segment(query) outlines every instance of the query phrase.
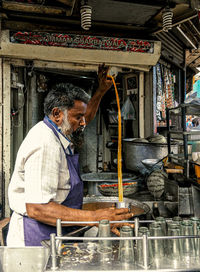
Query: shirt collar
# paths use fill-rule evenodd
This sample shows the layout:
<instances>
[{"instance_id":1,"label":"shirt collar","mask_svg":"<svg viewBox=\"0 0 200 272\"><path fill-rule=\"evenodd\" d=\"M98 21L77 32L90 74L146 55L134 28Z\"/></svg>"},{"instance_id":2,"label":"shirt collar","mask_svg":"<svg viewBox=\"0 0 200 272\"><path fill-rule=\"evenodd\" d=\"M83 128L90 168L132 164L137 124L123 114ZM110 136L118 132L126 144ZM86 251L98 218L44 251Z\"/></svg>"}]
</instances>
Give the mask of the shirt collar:
<instances>
[{"instance_id":1,"label":"shirt collar","mask_svg":"<svg viewBox=\"0 0 200 272\"><path fill-rule=\"evenodd\" d=\"M70 149L71 142L69 138L65 136L54 122L47 116L46 116L49 122L50 124L51 122L51 126L52 124L58 133L59 138L64 148L67 149L69 147Z\"/></svg>"},{"instance_id":2,"label":"shirt collar","mask_svg":"<svg viewBox=\"0 0 200 272\"><path fill-rule=\"evenodd\" d=\"M58 130L58 135L60 140L62 144L65 149L70 148L71 144L71 141L60 132Z\"/></svg>"}]
</instances>

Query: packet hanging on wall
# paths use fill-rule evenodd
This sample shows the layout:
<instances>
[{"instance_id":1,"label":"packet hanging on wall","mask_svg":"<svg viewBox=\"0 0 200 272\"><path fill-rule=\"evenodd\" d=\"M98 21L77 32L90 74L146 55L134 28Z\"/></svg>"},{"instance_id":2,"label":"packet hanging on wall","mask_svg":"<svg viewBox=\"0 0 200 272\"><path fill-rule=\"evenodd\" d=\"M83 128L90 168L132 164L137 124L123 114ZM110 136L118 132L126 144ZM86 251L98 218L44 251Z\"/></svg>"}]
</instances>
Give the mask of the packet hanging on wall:
<instances>
[{"instance_id":1,"label":"packet hanging on wall","mask_svg":"<svg viewBox=\"0 0 200 272\"><path fill-rule=\"evenodd\" d=\"M121 114L123 119L126 120L136 120L136 112L134 106L131 101L129 96L128 98L127 96L127 98L123 106L122 105Z\"/></svg>"}]
</instances>

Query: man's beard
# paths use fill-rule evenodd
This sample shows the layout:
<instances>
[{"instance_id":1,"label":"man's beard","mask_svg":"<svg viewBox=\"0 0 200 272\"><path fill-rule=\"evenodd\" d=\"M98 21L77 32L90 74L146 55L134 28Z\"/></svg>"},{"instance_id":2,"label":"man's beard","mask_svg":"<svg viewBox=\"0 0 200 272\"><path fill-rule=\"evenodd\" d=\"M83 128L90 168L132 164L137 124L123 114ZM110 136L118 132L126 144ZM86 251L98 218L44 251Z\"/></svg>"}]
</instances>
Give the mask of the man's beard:
<instances>
[{"instance_id":1,"label":"man's beard","mask_svg":"<svg viewBox=\"0 0 200 272\"><path fill-rule=\"evenodd\" d=\"M84 140L84 135L83 128L81 127L79 128L70 135L71 139L71 141L76 149L78 152L81 147L82 147Z\"/></svg>"},{"instance_id":2,"label":"man's beard","mask_svg":"<svg viewBox=\"0 0 200 272\"><path fill-rule=\"evenodd\" d=\"M71 133L72 129L71 126L68 120L68 118L67 111L64 111L64 116L63 121L60 127L59 127L62 133L69 138L74 146L75 149L79 150L83 144L84 140L84 136L83 129L84 129L83 127L79 127L76 131L72 132Z\"/></svg>"},{"instance_id":3,"label":"man's beard","mask_svg":"<svg viewBox=\"0 0 200 272\"><path fill-rule=\"evenodd\" d=\"M64 111L64 116L63 121L60 127L59 128L64 135L67 136L71 134L72 129L70 124L68 120L68 117L67 110Z\"/></svg>"}]
</instances>

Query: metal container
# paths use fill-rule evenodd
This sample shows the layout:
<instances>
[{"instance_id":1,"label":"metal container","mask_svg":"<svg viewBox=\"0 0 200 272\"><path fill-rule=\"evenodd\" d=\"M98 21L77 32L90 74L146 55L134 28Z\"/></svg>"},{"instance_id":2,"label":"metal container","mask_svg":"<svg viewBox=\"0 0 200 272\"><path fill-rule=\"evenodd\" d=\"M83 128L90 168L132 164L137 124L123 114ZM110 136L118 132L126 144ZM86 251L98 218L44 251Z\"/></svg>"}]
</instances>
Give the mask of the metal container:
<instances>
[{"instance_id":1,"label":"metal container","mask_svg":"<svg viewBox=\"0 0 200 272\"><path fill-rule=\"evenodd\" d=\"M98 209L107 208L111 207L118 202L118 197L114 197L96 196L92 196L90 197L84 197L83 202L83 209L86 210L94 210ZM132 213L133 211L134 215L138 215L137 216L144 214L147 214L150 210L149 206L146 204L139 201L127 198L123 198L124 204L125 202L125 207L129 207Z\"/></svg>"},{"instance_id":2,"label":"metal container","mask_svg":"<svg viewBox=\"0 0 200 272\"><path fill-rule=\"evenodd\" d=\"M126 168L133 171L138 172L145 173L146 171L145 167L142 163L142 160L149 159L161 159L168 155L168 148L167 144L150 143L140 142L136 142L132 140L134 139L128 138L127 139L123 139L123 143L124 159ZM178 146L174 145L172 147L173 154L177 154L178 150Z\"/></svg>"},{"instance_id":3,"label":"metal container","mask_svg":"<svg viewBox=\"0 0 200 272\"><path fill-rule=\"evenodd\" d=\"M118 181L118 174L114 172L110 172L94 173L95 172L91 173L82 174L81 177L84 182L88 182L88 195L101 195L101 193L99 191L97 186L100 185L105 184L105 182L110 183L117 183ZM125 182L129 182L134 181L135 178L136 180L136 176L132 174L128 173L123 173L122 177L122 181Z\"/></svg>"}]
</instances>

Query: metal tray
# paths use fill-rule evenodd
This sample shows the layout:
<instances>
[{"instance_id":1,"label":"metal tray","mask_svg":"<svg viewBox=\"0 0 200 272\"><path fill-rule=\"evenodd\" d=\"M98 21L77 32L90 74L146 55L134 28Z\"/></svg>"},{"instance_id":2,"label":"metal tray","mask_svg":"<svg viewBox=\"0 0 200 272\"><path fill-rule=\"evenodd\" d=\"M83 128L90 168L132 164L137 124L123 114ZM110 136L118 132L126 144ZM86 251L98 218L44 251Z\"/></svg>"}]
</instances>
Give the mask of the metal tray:
<instances>
[{"instance_id":1,"label":"metal tray","mask_svg":"<svg viewBox=\"0 0 200 272\"><path fill-rule=\"evenodd\" d=\"M84 204L91 203L95 203L97 208L106 208L110 207L114 204L118 202L118 197L114 197L96 196L93 196L89 197L84 197L83 202L83 210L84 208ZM128 198L124 198L123 200L127 206L127 207L131 206L131 209L133 206L133 210L135 206L135 208L139 208L135 214L135 215L139 216L143 214L147 214L150 210L150 207L146 204L139 201L130 199ZM99 206L98 203L105 203L104 207L99 204Z\"/></svg>"}]
</instances>

